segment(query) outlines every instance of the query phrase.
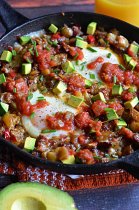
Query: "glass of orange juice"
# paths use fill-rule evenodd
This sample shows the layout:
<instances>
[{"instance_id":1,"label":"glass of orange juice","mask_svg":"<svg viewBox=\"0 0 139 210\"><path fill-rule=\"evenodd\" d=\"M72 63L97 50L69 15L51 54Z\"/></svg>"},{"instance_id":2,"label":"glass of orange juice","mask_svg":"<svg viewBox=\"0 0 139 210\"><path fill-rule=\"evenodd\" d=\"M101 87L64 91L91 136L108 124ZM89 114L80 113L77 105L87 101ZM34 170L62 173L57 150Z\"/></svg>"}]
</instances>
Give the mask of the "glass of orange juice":
<instances>
[{"instance_id":1,"label":"glass of orange juice","mask_svg":"<svg viewBox=\"0 0 139 210\"><path fill-rule=\"evenodd\" d=\"M117 18L125 21L138 27L139 27L139 0L95 0L95 12L103 14Z\"/></svg>"}]
</instances>

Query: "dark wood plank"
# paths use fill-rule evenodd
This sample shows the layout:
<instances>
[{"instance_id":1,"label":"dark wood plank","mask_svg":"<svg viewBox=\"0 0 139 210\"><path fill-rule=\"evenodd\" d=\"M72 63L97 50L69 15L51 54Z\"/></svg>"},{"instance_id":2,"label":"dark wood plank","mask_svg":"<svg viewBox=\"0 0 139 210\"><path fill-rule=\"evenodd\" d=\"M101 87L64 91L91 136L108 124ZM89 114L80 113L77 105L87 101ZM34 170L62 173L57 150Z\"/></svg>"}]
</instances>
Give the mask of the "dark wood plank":
<instances>
[{"instance_id":1,"label":"dark wood plank","mask_svg":"<svg viewBox=\"0 0 139 210\"><path fill-rule=\"evenodd\" d=\"M56 1L49 0L45 1L47 0L32 0L34 1L26 0L7 0L7 2L11 4L11 6L18 8L34 7L50 6L59 5L70 5L75 4L73 5L86 4L94 4L94 0L67 0L66 1L62 0L54 0Z\"/></svg>"}]
</instances>

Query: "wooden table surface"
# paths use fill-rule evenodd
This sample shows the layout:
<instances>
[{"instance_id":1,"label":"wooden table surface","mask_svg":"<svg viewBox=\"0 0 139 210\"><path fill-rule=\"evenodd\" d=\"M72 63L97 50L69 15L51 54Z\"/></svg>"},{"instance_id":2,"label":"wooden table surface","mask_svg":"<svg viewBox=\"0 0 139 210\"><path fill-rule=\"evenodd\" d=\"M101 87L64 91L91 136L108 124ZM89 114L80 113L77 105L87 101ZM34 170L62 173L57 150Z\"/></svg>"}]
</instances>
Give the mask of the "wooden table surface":
<instances>
[{"instance_id":1,"label":"wooden table surface","mask_svg":"<svg viewBox=\"0 0 139 210\"><path fill-rule=\"evenodd\" d=\"M79 210L139 210L139 184L130 184L128 185L127 185L111 187L96 189L74 191L70 193L74 198L76 203ZM93 7L94 0L65 0L67 1L59 0L54 0L56 1L48 0L32 0L34 1L26 0L7 0L7 2L17 9L19 12L30 18L38 17L39 16L56 12L71 11L93 11L94 5ZM1 24L0 27L0 35L4 33L4 29Z\"/></svg>"}]
</instances>

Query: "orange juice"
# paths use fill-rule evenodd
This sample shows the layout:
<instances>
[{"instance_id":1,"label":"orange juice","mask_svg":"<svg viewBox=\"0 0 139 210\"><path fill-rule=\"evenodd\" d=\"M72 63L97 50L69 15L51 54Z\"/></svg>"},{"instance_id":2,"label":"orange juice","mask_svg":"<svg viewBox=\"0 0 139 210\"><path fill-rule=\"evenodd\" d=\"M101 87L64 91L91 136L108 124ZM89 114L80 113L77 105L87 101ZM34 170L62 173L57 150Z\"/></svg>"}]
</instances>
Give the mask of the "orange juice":
<instances>
[{"instance_id":1,"label":"orange juice","mask_svg":"<svg viewBox=\"0 0 139 210\"><path fill-rule=\"evenodd\" d=\"M132 24L138 27L139 27L139 0L96 0L95 12L99 13L107 15L118 18L119 19L123 20Z\"/></svg>"}]
</instances>

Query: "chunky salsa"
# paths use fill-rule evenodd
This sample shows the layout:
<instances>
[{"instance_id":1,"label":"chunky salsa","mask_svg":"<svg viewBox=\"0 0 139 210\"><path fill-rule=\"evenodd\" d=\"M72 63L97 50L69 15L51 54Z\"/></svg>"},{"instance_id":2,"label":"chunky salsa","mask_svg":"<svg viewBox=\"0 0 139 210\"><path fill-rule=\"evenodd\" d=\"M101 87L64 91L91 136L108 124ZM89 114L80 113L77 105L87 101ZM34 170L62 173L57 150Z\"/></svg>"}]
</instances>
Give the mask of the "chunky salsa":
<instances>
[{"instance_id":1,"label":"chunky salsa","mask_svg":"<svg viewBox=\"0 0 139 210\"><path fill-rule=\"evenodd\" d=\"M139 148L139 45L134 41L130 42L115 29L108 31L98 26L96 22L92 22L87 25L86 33L82 31L81 27L76 25L70 26L65 25L60 28L52 24L45 30L18 37L14 46L10 46L1 53L0 61L0 135L10 142L25 150L35 156L44 158L53 161L59 161L65 164L92 164L100 162L108 162L130 154Z\"/></svg>"}]
</instances>

